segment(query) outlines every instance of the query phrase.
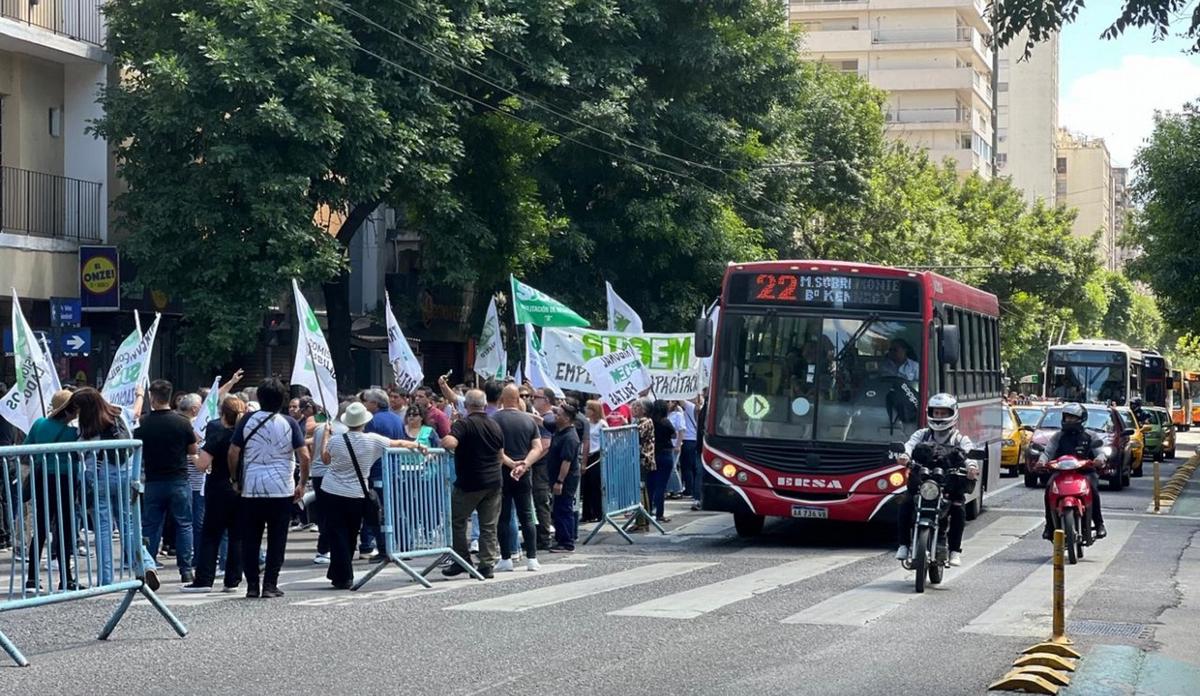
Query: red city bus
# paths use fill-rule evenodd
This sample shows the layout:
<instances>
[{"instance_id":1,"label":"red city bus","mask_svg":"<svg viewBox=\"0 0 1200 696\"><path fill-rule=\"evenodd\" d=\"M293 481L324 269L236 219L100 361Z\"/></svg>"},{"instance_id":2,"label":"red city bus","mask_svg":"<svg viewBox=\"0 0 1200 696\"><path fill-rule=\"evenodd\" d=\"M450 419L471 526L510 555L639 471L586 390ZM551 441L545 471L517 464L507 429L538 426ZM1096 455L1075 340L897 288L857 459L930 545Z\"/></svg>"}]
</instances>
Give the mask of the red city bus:
<instances>
[{"instance_id":1,"label":"red city bus","mask_svg":"<svg viewBox=\"0 0 1200 696\"><path fill-rule=\"evenodd\" d=\"M710 316L697 322L697 353L712 355L710 402L705 423L703 509L733 513L738 533L746 537L760 532L766 517L812 518L859 522L895 519L894 507L905 487L905 471L888 449L891 443L902 443L926 421L924 405L930 395L945 390L960 399L960 429L988 453L980 484L968 499L967 516L972 519L981 511L983 491L998 482L1003 416L997 297L934 273L835 261L772 261L729 265L724 277L716 330Z\"/></svg>"}]
</instances>

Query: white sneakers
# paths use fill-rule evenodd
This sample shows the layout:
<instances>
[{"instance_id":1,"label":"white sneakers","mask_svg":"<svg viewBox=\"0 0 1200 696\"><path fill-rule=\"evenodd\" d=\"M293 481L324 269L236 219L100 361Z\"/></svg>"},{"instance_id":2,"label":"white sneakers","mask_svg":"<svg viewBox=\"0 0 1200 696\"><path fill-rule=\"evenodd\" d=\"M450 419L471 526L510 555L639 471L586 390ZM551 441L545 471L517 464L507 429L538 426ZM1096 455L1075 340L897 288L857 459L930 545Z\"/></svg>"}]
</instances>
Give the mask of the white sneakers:
<instances>
[{"instance_id":1,"label":"white sneakers","mask_svg":"<svg viewBox=\"0 0 1200 696\"><path fill-rule=\"evenodd\" d=\"M470 542L469 549L469 553L479 553L479 544L478 540L474 540Z\"/></svg>"},{"instance_id":2,"label":"white sneakers","mask_svg":"<svg viewBox=\"0 0 1200 696\"><path fill-rule=\"evenodd\" d=\"M317 553L312 560L314 564L322 565L326 565L330 564L330 558L329 554Z\"/></svg>"},{"instance_id":3,"label":"white sneakers","mask_svg":"<svg viewBox=\"0 0 1200 696\"><path fill-rule=\"evenodd\" d=\"M953 567L961 566L961 552L951 552L949 556L949 565Z\"/></svg>"},{"instance_id":4,"label":"white sneakers","mask_svg":"<svg viewBox=\"0 0 1200 696\"><path fill-rule=\"evenodd\" d=\"M494 570L497 572L514 572L514 567L512 559L509 559L502 559L495 565Z\"/></svg>"},{"instance_id":5,"label":"white sneakers","mask_svg":"<svg viewBox=\"0 0 1200 696\"><path fill-rule=\"evenodd\" d=\"M540 565L539 561L535 558L530 558L526 560L526 565L527 571L536 571L540 569Z\"/></svg>"},{"instance_id":6,"label":"white sneakers","mask_svg":"<svg viewBox=\"0 0 1200 696\"><path fill-rule=\"evenodd\" d=\"M901 545L897 550L895 554L895 558L902 561L909 559L909 549L907 545Z\"/></svg>"}]
</instances>

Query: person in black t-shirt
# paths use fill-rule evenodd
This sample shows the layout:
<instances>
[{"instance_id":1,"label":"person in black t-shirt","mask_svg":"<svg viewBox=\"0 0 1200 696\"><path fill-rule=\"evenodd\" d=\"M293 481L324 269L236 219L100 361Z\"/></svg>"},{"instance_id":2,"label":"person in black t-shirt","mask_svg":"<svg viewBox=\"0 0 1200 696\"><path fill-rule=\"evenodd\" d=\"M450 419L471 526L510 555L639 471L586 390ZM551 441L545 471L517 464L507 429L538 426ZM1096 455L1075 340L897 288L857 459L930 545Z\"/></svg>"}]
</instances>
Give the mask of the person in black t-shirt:
<instances>
[{"instance_id":1,"label":"person in black t-shirt","mask_svg":"<svg viewBox=\"0 0 1200 696\"><path fill-rule=\"evenodd\" d=\"M241 556L240 527L237 523L239 496L233 485L228 459L228 452L237 423L245 411L245 403L237 396L226 396L220 403L220 417L208 423L205 430L205 437L196 468L209 474L205 485L206 515L197 556L195 581L180 589L184 592L210 592L214 584L217 561L223 536L228 533L224 567L224 592L234 592L241 581Z\"/></svg>"},{"instance_id":2,"label":"person in black t-shirt","mask_svg":"<svg viewBox=\"0 0 1200 696\"><path fill-rule=\"evenodd\" d=\"M478 512L480 531L479 547L480 555L479 573L486 578L492 578L498 558L498 544L497 529L501 506L502 466L512 467L514 462L503 452L504 438L501 427L484 413L487 406L485 393L480 390L470 390L464 399L469 415L454 422L449 434L440 442L444 448L454 452L456 476L451 499L451 511L454 549L462 559L467 560L470 556L467 528L472 512ZM445 576L454 576L467 571L455 562L442 571Z\"/></svg>"},{"instance_id":3,"label":"person in black t-shirt","mask_svg":"<svg viewBox=\"0 0 1200 696\"><path fill-rule=\"evenodd\" d=\"M191 498L191 491L187 475L187 456L197 453L197 437L190 422L171 407L172 383L166 380L155 380L149 387L151 412L143 416L133 435L143 443L143 468L145 479L142 513L142 527L152 553L157 549L161 540L165 516L169 513L175 521L176 533L176 559L183 584L194 582Z\"/></svg>"},{"instance_id":4,"label":"person in black t-shirt","mask_svg":"<svg viewBox=\"0 0 1200 696\"><path fill-rule=\"evenodd\" d=\"M546 459L548 472L552 479L553 507L552 513L555 530L555 546L550 549L552 553L573 553L577 534L577 521L574 509L575 495L579 484L581 443L576 425L577 411L567 403L555 409L557 429L552 439Z\"/></svg>"},{"instance_id":5,"label":"person in black t-shirt","mask_svg":"<svg viewBox=\"0 0 1200 696\"><path fill-rule=\"evenodd\" d=\"M504 452L512 461L512 467L504 470L507 474L503 478L500 520L508 521L515 505L523 539L527 569L531 571L539 570L540 565L537 559L536 517L533 502L532 467L543 455L539 431L533 421L520 408L521 400L517 386L509 384L503 388L500 398L500 409L493 414L492 418L499 426L504 436ZM495 570L508 571L514 570L511 558L515 546L505 533L500 536L501 559Z\"/></svg>"}]
</instances>

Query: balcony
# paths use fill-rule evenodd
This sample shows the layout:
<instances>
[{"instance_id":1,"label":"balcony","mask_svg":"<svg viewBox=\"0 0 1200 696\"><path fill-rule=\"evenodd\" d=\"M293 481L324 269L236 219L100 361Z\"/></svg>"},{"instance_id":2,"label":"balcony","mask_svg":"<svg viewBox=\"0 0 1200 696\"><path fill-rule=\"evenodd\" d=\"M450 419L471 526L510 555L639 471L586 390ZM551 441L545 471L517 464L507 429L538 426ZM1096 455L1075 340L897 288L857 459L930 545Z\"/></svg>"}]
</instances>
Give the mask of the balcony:
<instances>
[{"instance_id":1,"label":"balcony","mask_svg":"<svg viewBox=\"0 0 1200 696\"><path fill-rule=\"evenodd\" d=\"M929 44L966 43L970 42L972 30L970 27L961 26L952 28L918 28L896 29L877 29L872 32L872 42L878 44Z\"/></svg>"},{"instance_id":2,"label":"balcony","mask_svg":"<svg viewBox=\"0 0 1200 696\"><path fill-rule=\"evenodd\" d=\"M805 49L809 54L824 55L846 53L865 53L871 49L871 30L837 30L815 31L806 33L803 38Z\"/></svg>"},{"instance_id":3,"label":"balcony","mask_svg":"<svg viewBox=\"0 0 1200 696\"><path fill-rule=\"evenodd\" d=\"M101 10L104 0L0 0L0 16L24 24L41 28L66 37L96 46L102 46L106 36L106 27Z\"/></svg>"},{"instance_id":4,"label":"balcony","mask_svg":"<svg viewBox=\"0 0 1200 696\"><path fill-rule=\"evenodd\" d=\"M102 241L101 224L106 211L102 184L49 174L8 167L0 167L0 231L39 237L91 242Z\"/></svg>"},{"instance_id":5,"label":"balcony","mask_svg":"<svg viewBox=\"0 0 1200 696\"><path fill-rule=\"evenodd\" d=\"M918 125L929 124L937 126L957 126L961 124L969 123L971 116L971 109L962 107L946 107L942 108L889 108L885 113L885 120L887 124L906 125L911 124Z\"/></svg>"}]
</instances>

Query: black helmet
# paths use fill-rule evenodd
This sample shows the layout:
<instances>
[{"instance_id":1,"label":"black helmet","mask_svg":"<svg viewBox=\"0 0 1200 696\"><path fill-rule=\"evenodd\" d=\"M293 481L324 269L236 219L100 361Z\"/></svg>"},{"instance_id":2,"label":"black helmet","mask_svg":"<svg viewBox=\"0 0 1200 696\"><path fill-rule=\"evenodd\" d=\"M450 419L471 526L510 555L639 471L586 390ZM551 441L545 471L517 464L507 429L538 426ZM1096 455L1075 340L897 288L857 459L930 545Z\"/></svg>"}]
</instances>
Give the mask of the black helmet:
<instances>
[{"instance_id":1,"label":"black helmet","mask_svg":"<svg viewBox=\"0 0 1200 696\"><path fill-rule=\"evenodd\" d=\"M1078 403L1069 403L1063 406L1062 413L1062 430L1068 432L1077 432L1081 430L1087 417L1087 412L1085 407Z\"/></svg>"},{"instance_id":2,"label":"black helmet","mask_svg":"<svg viewBox=\"0 0 1200 696\"><path fill-rule=\"evenodd\" d=\"M1143 402L1141 398L1135 396L1130 402L1130 408L1134 411L1139 411L1143 406Z\"/></svg>"}]
</instances>

